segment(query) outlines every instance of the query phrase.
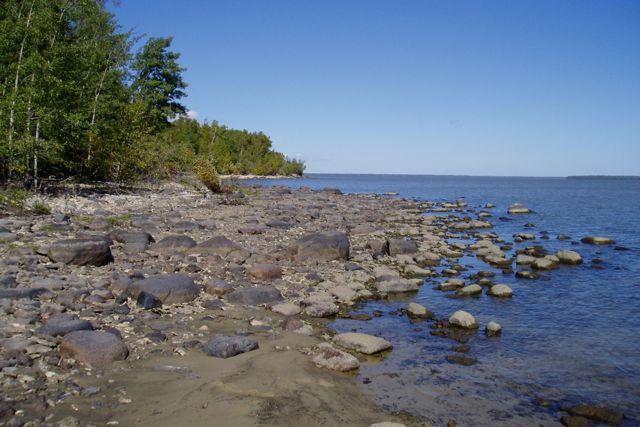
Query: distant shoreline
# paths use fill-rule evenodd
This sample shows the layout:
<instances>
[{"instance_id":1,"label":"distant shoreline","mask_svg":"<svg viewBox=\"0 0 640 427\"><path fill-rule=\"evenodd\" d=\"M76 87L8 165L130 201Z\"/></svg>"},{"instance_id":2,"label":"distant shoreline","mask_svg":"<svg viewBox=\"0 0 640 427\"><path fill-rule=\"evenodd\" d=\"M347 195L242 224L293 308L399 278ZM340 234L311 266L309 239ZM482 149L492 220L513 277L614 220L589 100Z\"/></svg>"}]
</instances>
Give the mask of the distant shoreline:
<instances>
[{"instance_id":1,"label":"distant shoreline","mask_svg":"<svg viewBox=\"0 0 640 427\"><path fill-rule=\"evenodd\" d=\"M294 179L305 178L305 175L258 175L249 174L245 175L219 175L219 178L223 180L232 180L236 179L239 180L262 179Z\"/></svg>"}]
</instances>

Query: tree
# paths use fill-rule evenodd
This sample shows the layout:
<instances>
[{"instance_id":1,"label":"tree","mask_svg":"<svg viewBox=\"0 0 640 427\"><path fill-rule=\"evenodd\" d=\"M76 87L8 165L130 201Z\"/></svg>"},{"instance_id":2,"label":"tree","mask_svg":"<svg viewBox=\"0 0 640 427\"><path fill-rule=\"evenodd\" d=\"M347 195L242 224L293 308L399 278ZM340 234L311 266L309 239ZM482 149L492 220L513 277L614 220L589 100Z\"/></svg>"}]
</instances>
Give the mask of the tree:
<instances>
[{"instance_id":1,"label":"tree","mask_svg":"<svg viewBox=\"0 0 640 427\"><path fill-rule=\"evenodd\" d=\"M132 85L134 100L145 102L148 107L148 116L157 129L163 128L175 117L186 113L186 107L179 102L185 95L186 84L181 77L185 68L180 67L177 61L180 55L169 50L172 41L171 37L167 38L150 38L135 57L132 67L134 74L134 79Z\"/></svg>"}]
</instances>

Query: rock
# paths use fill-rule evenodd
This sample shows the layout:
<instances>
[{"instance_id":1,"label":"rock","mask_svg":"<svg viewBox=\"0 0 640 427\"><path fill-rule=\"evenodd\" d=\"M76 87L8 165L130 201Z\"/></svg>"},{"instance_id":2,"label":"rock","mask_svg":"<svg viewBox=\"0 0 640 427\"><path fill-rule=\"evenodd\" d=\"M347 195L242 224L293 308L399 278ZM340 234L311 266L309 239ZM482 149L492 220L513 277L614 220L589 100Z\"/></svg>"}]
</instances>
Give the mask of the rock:
<instances>
[{"instance_id":1,"label":"rock","mask_svg":"<svg viewBox=\"0 0 640 427\"><path fill-rule=\"evenodd\" d=\"M183 251L195 247L197 244L195 240L189 236L185 235L171 235L162 239L153 245L152 249L159 252L168 252Z\"/></svg>"},{"instance_id":2,"label":"rock","mask_svg":"<svg viewBox=\"0 0 640 427\"><path fill-rule=\"evenodd\" d=\"M401 278L393 279L380 281L375 283L376 290L380 293L384 294L389 293L395 293L414 292L418 290L418 286L416 280L405 279ZM418 282L422 282L419 279Z\"/></svg>"},{"instance_id":3,"label":"rock","mask_svg":"<svg viewBox=\"0 0 640 427\"><path fill-rule=\"evenodd\" d=\"M490 337L501 335L502 329L501 325L496 322L492 321L491 321L486 325L485 334Z\"/></svg>"},{"instance_id":4,"label":"rock","mask_svg":"<svg viewBox=\"0 0 640 427\"><path fill-rule=\"evenodd\" d=\"M108 264L114 260L107 240L98 238L94 239L84 238L86 239L73 239L58 241L53 243L48 247L47 254L51 261L81 266L87 265L98 266L103 266Z\"/></svg>"},{"instance_id":5,"label":"rock","mask_svg":"<svg viewBox=\"0 0 640 427\"><path fill-rule=\"evenodd\" d=\"M346 303L352 303L358 296L357 292L348 286L346 285L339 285L341 286L336 286L329 289L329 293L336 297L339 302Z\"/></svg>"},{"instance_id":6,"label":"rock","mask_svg":"<svg viewBox=\"0 0 640 427\"><path fill-rule=\"evenodd\" d=\"M120 243L131 244L140 244L146 246L155 241L152 235L146 232L138 231L115 230L108 234L112 240Z\"/></svg>"},{"instance_id":7,"label":"rock","mask_svg":"<svg viewBox=\"0 0 640 427\"><path fill-rule=\"evenodd\" d=\"M328 343L322 343L317 345L312 358L313 363L320 367L324 367L333 370L343 372L354 370L359 368L360 364L357 358L348 353L335 348Z\"/></svg>"},{"instance_id":8,"label":"rock","mask_svg":"<svg viewBox=\"0 0 640 427\"><path fill-rule=\"evenodd\" d=\"M454 290L464 287L464 280L455 278L452 278L438 285L438 289L441 290L445 291Z\"/></svg>"},{"instance_id":9,"label":"rock","mask_svg":"<svg viewBox=\"0 0 640 427\"><path fill-rule=\"evenodd\" d=\"M333 297L328 294L322 293L312 295L303 301L305 308L305 313L312 317L327 317L335 315L338 311L338 306L334 302Z\"/></svg>"},{"instance_id":10,"label":"rock","mask_svg":"<svg viewBox=\"0 0 640 427\"><path fill-rule=\"evenodd\" d=\"M599 406L584 404L574 406L568 409L568 411L571 415L584 417L591 420L612 425L618 425L622 423L623 418L623 414L608 408Z\"/></svg>"},{"instance_id":11,"label":"rock","mask_svg":"<svg viewBox=\"0 0 640 427\"><path fill-rule=\"evenodd\" d=\"M389 255L394 256L401 254L412 254L418 252L418 248L417 243L411 240L399 239L389 239Z\"/></svg>"},{"instance_id":12,"label":"rock","mask_svg":"<svg viewBox=\"0 0 640 427\"><path fill-rule=\"evenodd\" d=\"M138 306L144 309L149 309L158 308L162 306L162 302L160 299L153 295L144 291L140 291L137 297L137 302Z\"/></svg>"},{"instance_id":13,"label":"rock","mask_svg":"<svg viewBox=\"0 0 640 427\"><path fill-rule=\"evenodd\" d=\"M216 254L226 259L233 259L237 261L242 262L248 258L250 254L238 244L223 236L216 236L201 243L192 249L192 252L204 254Z\"/></svg>"},{"instance_id":14,"label":"rock","mask_svg":"<svg viewBox=\"0 0 640 427\"><path fill-rule=\"evenodd\" d=\"M299 314L301 310L300 306L293 303L287 302L285 303L276 304L271 307L271 311L281 314L285 316L293 316Z\"/></svg>"},{"instance_id":15,"label":"rock","mask_svg":"<svg viewBox=\"0 0 640 427\"><path fill-rule=\"evenodd\" d=\"M389 254L389 244L388 240L384 238L378 239L372 239L366 242L366 248L370 251L373 257L376 258L382 257Z\"/></svg>"},{"instance_id":16,"label":"rock","mask_svg":"<svg viewBox=\"0 0 640 427\"><path fill-rule=\"evenodd\" d=\"M227 358L251 351L259 348L258 342L244 337L225 335L217 335L206 343L203 348L203 351L209 356L221 358Z\"/></svg>"},{"instance_id":17,"label":"rock","mask_svg":"<svg viewBox=\"0 0 640 427\"><path fill-rule=\"evenodd\" d=\"M546 256L543 258L536 258L531 265L533 269L540 270L549 270L554 268L558 266L559 261L556 257L551 258L550 256Z\"/></svg>"},{"instance_id":18,"label":"rock","mask_svg":"<svg viewBox=\"0 0 640 427\"><path fill-rule=\"evenodd\" d=\"M449 317L449 323L454 326L467 329L477 329L478 325L475 319L471 314L467 312L462 310L458 310Z\"/></svg>"},{"instance_id":19,"label":"rock","mask_svg":"<svg viewBox=\"0 0 640 427\"><path fill-rule=\"evenodd\" d=\"M482 288L480 285L476 284L472 284L472 285L467 286L460 289L456 291L456 295L463 296L471 296L480 294L482 292Z\"/></svg>"},{"instance_id":20,"label":"rock","mask_svg":"<svg viewBox=\"0 0 640 427\"><path fill-rule=\"evenodd\" d=\"M59 347L60 354L64 357L70 357L82 362L97 366L104 366L114 361L126 359L128 353L128 349L124 342L114 334L104 331L75 331L65 335Z\"/></svg>"},{"instance_id":21,"label":"rock","mask_svg":"<svg viewBox=\"0 0 640 427\"><path fill-rule=\"evenodd\" d=\"M477 359L459 354L450 354L452 355L448 355L444 358L450 363L457 364L464 366L469 366L473 365L477 363Z\"/></svg>"},{"instance_id":22,"label":"rock","mask_svg":"<svg viewBox=\"0 0 640 427\"><path fill-rule=\"evenodd\" d=\"M565 264L575 265L580 264L583 262L581 255L577 252L569 250L564 250L556 253L557 258L560 260L560 263Z\"/></svg>"},{"instance_id":23,"label":"rock","mask_svg":"<svg viewBox=\"0 0 640 427\"><path fill-rule=\"evenodd\" d=\"M526 270L520 270L515 273L517 278L530 279L538 279L539 277L538 273Z\"/></svg>"},{"instance_id":24,"label":"rock","mask_svg":"<svg viewBox=\"0 0 640 427\"><path fill-rule=\"evenodd\" d=\"M392 422L384 421L385 422L380 422L371 424L370 427L406 427L406 425L401 423Z\"/></svg>"},{"instance_id":25,"label":"rock","mask_svg":"<svg viewBox=\"0 0 640 427\"><path fill-rule=\"evenodd\" d=\"M408 304L407 312L408 316L412 318L422 319L433 318L433 313L425 307L419 304L413 302Z\"/></svg>"},{"instance_id":26,"label":"rock","mask_svg":"<svg viewBox=\"0 0 640 427\"><path fill-rule=\"evenodd\" d=\"M215 278L211 278L205 282L204 287L204 291L210 295L221 296L225 295L234 290L233 286L225 282L224 280Z\"/></svg>"},{"instance_id":27,"label":"rock","mask_svg":"<svg viewBox=\"0 0 640 427\"><path fill-rule=\"evenodd\" d=\"M578 416L566 415L561 417L561 422L563 426L568 427L589 427L589 423L587 418L582 417Z\"/></svg>"},{"instance_id":28,"label":"rock","mask_svg":"<svg viewBox=\"0 0 640 427\"><path fill-rule=\"evenodd\" d=\"M336 335L332 338L334 343L344 348L370 355L392 348L392 344L388 341L382 338L362 333L357 333L351 332L349 333L344 333Z\"/></svg>"},{"instance_id":29,"label":"rock","mask_svg":"<svg viewBox=\"0 0 640 427\"><path fill-rule=\"evenodd\" d=\"M89 330L93 330L92 323L86 320L68 319L64 319L59 321L49 321L43 326L35 330L37 335L50 336L63 336L74 331Z\"/></svg>"},{"instance_id":30,"label":"rock","mask_svg":"<svg viewBox=\"0 0 640 427\"><path fill-rule=\"evenodd\" d=\"M508 208L508 213L511 214L527 214L532 212L529 208L519 203L515 203Z\"/></svg>"},{"instance_id":31,"label":"rock","mask_svg":"<svg viewBox=\"0 0 640 427\"><path fill-rule=\"evenodd\" d=\"M597 236L589 236L584 238L583 239L582 237L581 242L586 244L603 245L610 245L615 243L616 242L612 239L607 237Z\"/></svg>"},{"instance_id":32,"label":"rock","mask_svg":"<svg viewBox=\"0 0 640 427\"><path fill-rule=\"evenodd\" d=\"M304 262L310 261L313 262L322 262L336 260L345 260L349 258L350 246L349 239L345 233L338 232L315 233L304 236L294 244L293 248L297 261Z\"/></svg>"},{"instance_id":33,"label":"rock","mask_svg":"<svg viewBox=\"0 0 640 427\"><path fill-rule=\"evenodd\" d=\"M251 305L257 305L270 303L280 301L283 299L279 290L272 286L259 286L261 287L239 288L228 294L225 297L228 301L236 304Z\"/></svg>"},{"instance_id":34,"label":"rock","mask_svg":"<svg viewBox=\"0 0 640 427\"><path fill-rule=\"evenodd\" d=\"M36 298L41 295L50 292L47 288L13 288L11 289L0 289L0 299L20 299L24 298L28 299L32 299Z\"/></svg>"},{"instance_id":35,"label":"rock","mask_svg":"<svg viewBox=\"0 0 640 427\"><path fill-rule=\"evenodd\" d=\"M138 298L139 293L143 291L156 297L164 304L172 304L189 302L195 299L199 294L199 289L194 283L191 277L181 274L167 274L165 275L158 275L133 282L128 288L128 292L133 298Z\"/></svg>"},{"instance_id":36,"label":"rock","mask_svg":"<svg viewBox=\"0 0 640 427\"><path fill-rule=\"evenodd\" d=\"M282 277L282 270L279 266L272 264L257 264L246 269L246 274L254 279L263 280L269 280L278 279Z\"/></svg>"},{"instance_id":37,"label":"rock","mask_svg":"<svg viewBox=\"0 0 640 427\"><path fill-rule=\"evenodd\" d=\"M487 293L492 296L497 297L511 297L513 293L511 288L507 285L503 284L497 284L495 285L490 287Z\"/></svg>"},{"instance_id":38,"label":"rock","mask_svg":"<svg viewBox=\"0 0 640 427\"><path fill-rule=\"evenodd\" d=\"M535 257L528 255L522 254L518 254L516 258L516 264L519 265L529 265L533 263L536 259Z\"/></svg>"}]
</instances>

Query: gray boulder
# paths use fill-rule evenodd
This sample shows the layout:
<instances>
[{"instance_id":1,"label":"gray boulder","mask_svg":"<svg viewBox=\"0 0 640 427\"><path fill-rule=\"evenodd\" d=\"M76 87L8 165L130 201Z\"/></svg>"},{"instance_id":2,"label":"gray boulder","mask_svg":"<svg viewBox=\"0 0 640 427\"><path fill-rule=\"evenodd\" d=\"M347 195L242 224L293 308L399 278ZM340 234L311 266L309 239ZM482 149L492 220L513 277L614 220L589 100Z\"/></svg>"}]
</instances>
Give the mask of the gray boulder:
<instances>
[{"instance_id":1,"label":"gray boulder","mask_svg":"<svg viewBox=\"0 0 640 427\"><path fill-rule=\"evenodd\" d=\"M63 336L74 331L89 330L93 330L92 323L86 320L74 319L67 320L66 318L59 321L50 321L35 331L37 335L52 336Z\"/></svg>"},{"instance_id":2,"label":"gray boulder","mask_svg":"<svg viewBox=\"0 0 640 427\"><path fill-rule=\"evenodd\" d=\"M411 240L401 239L389 239L389 255L393 256L401 254L412 254L418 252L418 246L415 242Z\"/></svg>"},{"instance_id":3,"label":"gray boulder","mask_svg":"<svg viewBox=\"0 0 640 427\"><path fill-rule=\"evenodd\" d=\"M350 243L346 234L341 232L326 232L324 233L315 233L304 236L295 243L293 249L297 260L303 262L309 261L314 262L322 262L336 260L345 260L349 258L350 247Z\"/></svg>"},{"instance_id":4,"label":"gray boulder","mask_svg":"<svg viewBox=\"0 0 640 427\"><path fill-rule=\"evenodd\" d=\"M204 345L203 350L209 356L221 358L227 358L260 348L256 341L243 337L238 336L218 335L213 338Z\"/></svg>"},{"instance_id":5,"label":"gray boulder","mask_svg":"<svg viewBox=\"0 0 640 427\"><path fill-rule=\"evenodd\" d=\"M155 251L162 252L181 251L189 249L197 245L196 241L189 236L185 235L171 235L162 239L153 245L153 248Z\"/></svg>"},{"instance_id":6,"label":"gray boulder","mask_svg":"<svg viewBox=\"0 0 640 427\"><path fill-rule=\"evenodd\" d=\"M281 293L275 288L271 286L263 286L259 287L240 288L228 293L225 297L229 302L246 305L255 305L271 303L283 300Z\"/></svg>"},{"instance_id":7,"label":"gray boulder","mask_svg":"<svg viewBox=\"0 0 640 427\"><path fill-rule=\"evenodd\" d=\"M65 335L59 347L60 354L64 357L69 357L88 364L96 366L104 366L114 361L126 359L128 353L128 349L124 342L117 336L109 332L101 331L84 331L75 331Z\"/></svg>"},{"instance_id":8,"label":"gray boulder","mask_svg":"<svg viewBox=\"0 0 640 427\"><path fill-rule=\"evenodd\" d=\"M47 250L47 255L52 261L81 266L89 265L96 266L103 266L109 264L113 259L108 240L97 238L93 239L89 238L83 238L81 239L73 239L58 241L51 244Z\"/></svg>"},{"instance_id":9,"label":"gray boulder","mask_svg":"<svg viewBox=\"0 0 640 427\"><path fill-rule=\"evenodd\" d=\"M132 297L137 298L139 293L143 291L156 297L164 304L171 304L189 302L195 299L199 294L199 289L195 284L191 277L181 274L167 274L154 276L133 282L128 288L128 292Z\"/></svg>"}]
</instances>

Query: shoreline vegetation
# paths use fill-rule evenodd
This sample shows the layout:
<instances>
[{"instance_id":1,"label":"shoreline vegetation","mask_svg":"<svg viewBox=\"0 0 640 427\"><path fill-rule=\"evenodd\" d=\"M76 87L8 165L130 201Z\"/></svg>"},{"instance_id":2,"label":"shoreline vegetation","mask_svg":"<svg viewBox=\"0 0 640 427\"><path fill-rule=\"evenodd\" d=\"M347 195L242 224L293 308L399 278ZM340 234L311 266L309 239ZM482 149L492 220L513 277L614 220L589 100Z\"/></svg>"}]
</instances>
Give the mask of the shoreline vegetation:
<instances>
[{"instance_id":1,"label":"shoreline vegetation","mask_svg":"<svg viewBox=\"0 0 640 427\"><path fill-rule=\"evenodd\" d=\"M35 0L31 1L7 0L0 7L0 185L14 184L37 191L48 181L71 179L78 182L99 181L133 182L137 180L157 180L170 177L178 173L195 172L212 191L220 191L217 174L302 175L305 163L273 150L271 139L262 132L234 129L214 121L201 123L188 117L189 112L183 102L187 85L183 78L184 69L179 63L180 54L171 49L172 38L142 38L122 29L100 1Z\"/></svg>"}]
</instances>

